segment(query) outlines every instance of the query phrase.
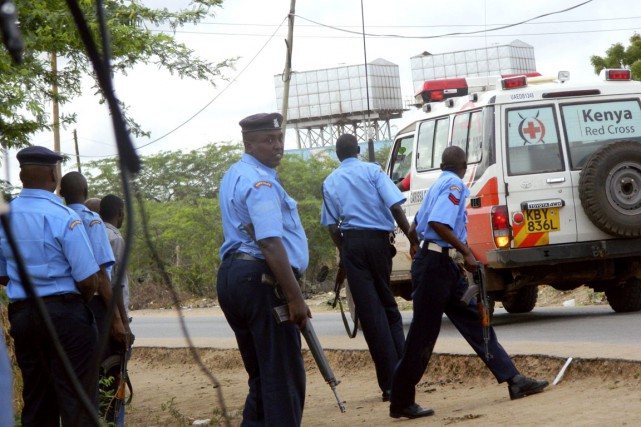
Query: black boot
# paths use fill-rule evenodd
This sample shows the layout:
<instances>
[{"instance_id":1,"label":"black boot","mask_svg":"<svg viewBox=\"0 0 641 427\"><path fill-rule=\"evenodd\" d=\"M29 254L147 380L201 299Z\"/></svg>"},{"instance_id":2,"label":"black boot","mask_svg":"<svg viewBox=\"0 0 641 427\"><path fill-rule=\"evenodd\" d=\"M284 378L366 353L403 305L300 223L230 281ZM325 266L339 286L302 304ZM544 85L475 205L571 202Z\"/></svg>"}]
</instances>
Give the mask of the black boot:
<instances>
[{"instance_id":1,"label":"black boot","mask_svg":"<svg viewBox=\"0 0 641 427\"><path fill-rule=\"evenodd\" d=\"M509 386L508 386L510 398L512 400L521 398L533 394L541 392L549 385L548 381L540 381L525 377L519 374L509 380Z\"/></svg>"}]
</instances>

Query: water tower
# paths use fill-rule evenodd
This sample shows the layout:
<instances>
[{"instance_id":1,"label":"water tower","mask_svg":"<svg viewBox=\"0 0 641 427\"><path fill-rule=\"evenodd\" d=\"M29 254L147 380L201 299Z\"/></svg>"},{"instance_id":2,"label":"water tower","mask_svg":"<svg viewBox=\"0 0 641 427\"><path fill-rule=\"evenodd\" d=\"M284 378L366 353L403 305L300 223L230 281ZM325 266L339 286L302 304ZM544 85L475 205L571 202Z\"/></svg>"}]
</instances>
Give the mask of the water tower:
<instances>
[{"instance_id":1,"label":"water tower","mask_svg":"<svg viewBox=\"0 0 641 427\"><path fill-rule=\"evenodd\" d=\"M401 117L403 110L399 70L397 65L383 59L377 59L367 64L367 84L364 64L292 73L291 77L287 118L287 127L296 129L298 148L324 147L334 145L336 138L344 133L353 133L359 141L376 140L392 140L389 120ZM274 79L278 111L282 111L284 85L281 75L275 75ZM369 112L368 109L368 88L369 90Z\"/></svg>"}]
</instances>

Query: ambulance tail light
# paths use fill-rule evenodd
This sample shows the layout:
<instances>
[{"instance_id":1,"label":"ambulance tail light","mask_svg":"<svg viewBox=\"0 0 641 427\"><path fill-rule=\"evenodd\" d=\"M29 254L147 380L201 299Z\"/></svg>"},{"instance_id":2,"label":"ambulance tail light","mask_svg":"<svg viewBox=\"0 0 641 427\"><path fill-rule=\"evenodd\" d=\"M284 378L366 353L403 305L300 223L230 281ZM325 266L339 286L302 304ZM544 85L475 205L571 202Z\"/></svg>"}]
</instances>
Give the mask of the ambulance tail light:
<instances>
[{"instance_id":1,"label":"ambulance tail light","mask_svg":"<svg viewBox=\"0 0 641 427\"><path fill-rule=\"evenodd\" d=\"M513 89L522 88L527 86L527 77L523 75L519 76L511 77L501 79L501 84L503 89L506 90Z\"/></svg>"},{"instance_id":2,"label":"ambulance tail light","mask_svg":"<svg viewBox=\"0 0 641 427\"><path fill-rule=\"evenodd\" d=\"M503 205L498 206L493 206L491 210L491 220L493 237L496 247L500 249L509 248L511 239L511 230L507 206Z\"/></svg>"},{"instance_id":3,"label":"ambulance tail light","mask_svg":"<svg viewBox=\"0 0 641 427\"><path fill-rule=\"evenodd\" d=\"M631 71L627 69L605 69L600 72L602 78L607 81L627 81L631 80Z\"/></svg>"}]
</instances>

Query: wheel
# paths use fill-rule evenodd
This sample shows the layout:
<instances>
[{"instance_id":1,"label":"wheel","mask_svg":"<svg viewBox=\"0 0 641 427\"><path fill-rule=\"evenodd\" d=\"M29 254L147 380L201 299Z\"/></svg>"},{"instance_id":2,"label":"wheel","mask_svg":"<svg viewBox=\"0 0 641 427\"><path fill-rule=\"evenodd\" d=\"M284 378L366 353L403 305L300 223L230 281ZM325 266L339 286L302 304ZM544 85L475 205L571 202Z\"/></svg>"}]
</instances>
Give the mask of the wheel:
<instances>
[{"instance_id":1,"label":"wheel","mask_svg":"<svg viewBox=\"0 0 641 427\"><path fill-rule=\"evenodd\" d=\"M615 312L631 312L641 310L641 279L633 278L622 284L618 285L609 286L604 290L609 304Z\"/></svg>"},{"instance_id":2,"label":"wheel","mask_svg":"<svg viewBox=\"0 0 641 427\"><path fill-rule=\"evenodd\" d=\"M502 303L507 312L512 313L526 313L532 311L536 304L538 293L538 286L525 286L520 288L515 292L509 294L509 297L504 299Z\"/></svg>"},{"instance_id":3,"label":"wheel","mask_svg":"<svg viewBox=\"0 0 641 427\"><path fill-rule=\"evenodd\" d=\"M593 224L606 233L620 237L641 237L641 144L630 141L618 141L609 144L592 154L581 171L579 185L579 194L581 202L586 214Z\"/></svg>"}]
</instances>

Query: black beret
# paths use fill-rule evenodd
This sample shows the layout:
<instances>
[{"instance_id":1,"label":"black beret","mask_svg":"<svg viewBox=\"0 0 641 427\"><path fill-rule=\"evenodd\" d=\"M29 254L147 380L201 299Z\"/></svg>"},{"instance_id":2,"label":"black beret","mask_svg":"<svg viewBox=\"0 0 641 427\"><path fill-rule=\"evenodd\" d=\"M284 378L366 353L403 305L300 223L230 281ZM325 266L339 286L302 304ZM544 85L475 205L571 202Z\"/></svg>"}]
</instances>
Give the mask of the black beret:
<instances>
[{"instance_id":1,"label":"black beret","mask_svg":"<svg viewBox=\"0 0 641 427\"><path fill-rule=\"evenodd\" d=\"M55 152L45 147L39 146L30 146L20 150L17 154L17 159L21 167L25 165L54 165L63 159L63 157Z\"/></svg>"},{"instance_id":2,"label":"black beret","mask_svg":"<svg viewBox=\"0 0 641 427\"><path fill-rule=\"evenodd\" d=\"M259 131L263 131L280 130L283 119L283 116L279 113L259 113L247 117L238 122L242 129L242 134Z\"/></svg>"}]
</instances>

